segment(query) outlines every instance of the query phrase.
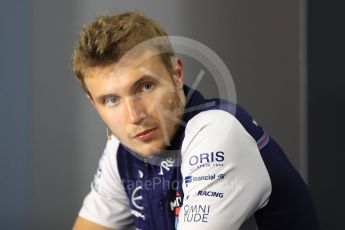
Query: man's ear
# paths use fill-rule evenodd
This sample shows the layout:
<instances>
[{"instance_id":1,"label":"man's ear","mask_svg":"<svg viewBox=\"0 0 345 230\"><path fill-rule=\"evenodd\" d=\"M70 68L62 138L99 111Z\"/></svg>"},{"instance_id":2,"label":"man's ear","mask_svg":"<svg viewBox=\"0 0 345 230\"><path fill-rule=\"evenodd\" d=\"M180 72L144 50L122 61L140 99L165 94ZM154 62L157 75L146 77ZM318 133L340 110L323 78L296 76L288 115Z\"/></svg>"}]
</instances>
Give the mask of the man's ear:
<instances>
[{"instance_id":1,"label":"man's ear","mask_svg":"<svg viewBox=\"0 0 345 230\"><path fill-rule=\"evenodd\" d=\"M179 89L183 88L184 80L184 69L182 61L179 57L174 57L173 62L172 60L173 70L173 79L175 84L177 88L178 89Z\"/></svg>"}]
</instances>

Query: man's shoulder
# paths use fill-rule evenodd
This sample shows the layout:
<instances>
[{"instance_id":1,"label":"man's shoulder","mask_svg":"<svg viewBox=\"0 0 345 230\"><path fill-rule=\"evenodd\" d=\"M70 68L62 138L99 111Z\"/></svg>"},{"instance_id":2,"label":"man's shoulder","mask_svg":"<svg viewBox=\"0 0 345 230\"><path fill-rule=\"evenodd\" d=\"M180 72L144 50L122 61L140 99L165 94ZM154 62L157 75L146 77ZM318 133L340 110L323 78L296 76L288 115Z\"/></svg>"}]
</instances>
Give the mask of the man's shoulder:
<instances>
[{"instance_id":1,"label":"man's shoulder","mask_svg":"<svg viewBox=\"0 0 345 230\"><path fill-rule=\"evenodd\" d=\"M234 123L242 127L244 131L248 132L255 140L259 140L262 136L264 132L263 128L261 127L243 107L238 104L220 99L215 99L206 100L204 103L205 106L194 115L188 122L186 128L186 132L194 131L199 130L209 125L219 126L219 134L228 129L233 127Z\"/></svg>"},{"instance_id":2,"label":"man's shoulder","mask_svg":"<svg viewBox=\"0 0 345 230\"><path fill-rule=\"evenodd\" d=\"M193 112L191 118L187 123L194 123L197 121L203 123L215 123L223 121L233 120L237 120L241 123L245 122L248 120L252 120L251 116L238 104L228 101L217 98L212 99L204 100L203 104L199 105L195 111Z\"/></svg>"},{"instance_id":3,"label":"man's shoulder","mask_svg":"<svg viewBox=\"0 0 345 230\"><path fill-rule=\"evenodd\" d=\"M106 156L112 157L112 158L116 157L121 144L119 140L113 135L112 134L108 140L107 140L103 155Z\"/></svg>"},{"instance_id":4,"label":"man's shoulder","mask_svg":"<svg viewBox=\"0 0 345 230\"><path fill-rule=\"evenodd\" d=\"M187 131L193 129L200 129L206 126L211 125L227 124L228 122L232 122L238 119L232 114L227 111L219 109L209 109L211 110L207 110L201 111L188 121L186 128Z\"/></svg>"},{"instance_id":5,"label":"man's shoulder","mask_svg":"<svg viewBox=\"0 0 345 230\"><path fill-rule=\"evenodd\" d=\"M117 160L118 156L117 156L121 145L119 140L113 135L110 136L112 137L107 140L105 148L99 162L100 165L105 164L112 167L117 167Z\"/></svg>"}]
</instances>

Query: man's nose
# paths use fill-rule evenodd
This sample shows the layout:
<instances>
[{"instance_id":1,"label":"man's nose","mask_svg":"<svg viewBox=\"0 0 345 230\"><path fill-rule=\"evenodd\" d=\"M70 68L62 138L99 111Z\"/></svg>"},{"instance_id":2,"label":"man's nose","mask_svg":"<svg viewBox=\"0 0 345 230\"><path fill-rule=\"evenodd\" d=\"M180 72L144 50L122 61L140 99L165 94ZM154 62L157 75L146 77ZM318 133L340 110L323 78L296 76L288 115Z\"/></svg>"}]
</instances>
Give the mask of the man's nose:
<instances>
[{"instance_id":1,"label":"man's nose","mask_svg":"<svg viewBox=\"0 0 345 230\"><path fill-rule=\"evenodd\" d=\"M130 123L138 125L145 121L145 120L147 117L144 107L138 99L133 97L127 97L126 99L125 97L125 102L124 115Z\"/></svg>"}]
</instances>

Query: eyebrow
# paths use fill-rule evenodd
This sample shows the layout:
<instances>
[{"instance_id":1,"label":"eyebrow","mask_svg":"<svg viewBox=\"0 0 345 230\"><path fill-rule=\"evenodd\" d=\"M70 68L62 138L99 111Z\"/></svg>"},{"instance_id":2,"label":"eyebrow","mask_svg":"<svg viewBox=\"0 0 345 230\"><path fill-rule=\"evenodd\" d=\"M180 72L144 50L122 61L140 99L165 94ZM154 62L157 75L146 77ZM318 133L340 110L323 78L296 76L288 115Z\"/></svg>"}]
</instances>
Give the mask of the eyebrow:
<instances>
[{"instance_id":1,"label":"eyebrow","mask_svg":"<svg viewBox=\"0 0 345 230\"><path fill-rule=\"evenodd\" d=\"M148 75L149 74L144 73L144 74L140 76L140 78L135 81L131 87L131 90L135 89L140 85L146 81L149 80L158 80L157 77Z\"/></svg>"},{"instance_id":2,"label":"eyebrow","mask_svg":"<svg viewBox=\"0 0 345 230\"><path fill-rule=\"evenodd\" d=\"M139 85L148 80L159 80L158 77L159 76L151 76L146 73L144 73L144 74L140 76L140 78L135 81L130 88L130 91L134 91ZM119 95L112 93L107 94L98 96L96 100L100 103L104 103L105 99L112 97L119 97Z\"/></svg>"}]
</instances>

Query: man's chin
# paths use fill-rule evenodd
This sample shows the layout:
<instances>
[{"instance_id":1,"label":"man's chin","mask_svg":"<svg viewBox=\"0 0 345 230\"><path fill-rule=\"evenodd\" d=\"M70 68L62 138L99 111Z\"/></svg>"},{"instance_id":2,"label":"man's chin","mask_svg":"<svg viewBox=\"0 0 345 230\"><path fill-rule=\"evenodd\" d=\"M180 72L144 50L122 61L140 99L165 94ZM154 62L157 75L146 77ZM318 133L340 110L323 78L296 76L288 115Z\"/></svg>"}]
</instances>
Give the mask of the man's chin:
<instances>
[{"instance_id":1,"label":"man's chin","mask_svg":"<svg viewBox=\"0 0 345 230\"><path fill-rule=\"evenodd\" d=\"M150 148L148 149L138 149L138 154L143 157L150 157L158 155L163 152L164 152L165 148Z\"/></svg>"},{"instance_id":2,"label":"man's chin","mask_svg":"<svg viewBox=\"0 0 345 230\"><path fill-rule=\"evenodd\" d=\"M155 156L161 154L167 148L164 146L158 146L160 147L154 146L137 146L133 147L127 146L128 149L129 147L130 152L141 157L145 157L144 158Z\"/></svg>"}]
</instances>

